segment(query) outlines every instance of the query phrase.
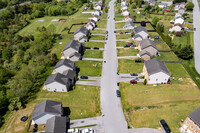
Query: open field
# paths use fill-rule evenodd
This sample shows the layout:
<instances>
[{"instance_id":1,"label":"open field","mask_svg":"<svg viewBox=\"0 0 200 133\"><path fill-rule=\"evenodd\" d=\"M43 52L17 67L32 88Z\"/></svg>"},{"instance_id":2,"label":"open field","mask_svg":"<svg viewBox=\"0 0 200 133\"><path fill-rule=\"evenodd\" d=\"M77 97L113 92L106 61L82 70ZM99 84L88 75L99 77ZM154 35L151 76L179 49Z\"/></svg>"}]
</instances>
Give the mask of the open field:
<instances>
[{"instance_id":1,"label":"open field","mask_svg":"<svg viewBox=\"0 0 200 133\"><path fill-rule=\"evenodd\" d=\"M71 91L64 93L54 92L50 92L42 90L37 94L36 99L32 100L29 104L27 104L25 109L21 109L18 111L13 111L7 118L4 126L0 132L1 133L25 133L29 121L24 122L20 122L20 118L25 115L28 115L30 119L30 117L35 105L47 99L49 100L53 100L58 101L63 103L63 107L69 107L71 112L70 117L70 119L77 119L90 117L99 116L100 114L100 101L99 97L100 93L100 88L98 87L77 85L75 89Z\"/></svg>"},{"instance_id":2,"label":"open field","mask_svg":"<svg viewBox=\"0 0 200 133\"><path fill-rule=\"evenodd\" d=\"M120 89L122 96L122 101L123 109L124 109L128 112L129 116L130 119L135 129L136 128L140 128L144 127L153 128L161 128L159 122L161 119L165 119L168 124L172 130L173 133L177 133L179 132L178 128L180 127L180 123L181 119L185 119L188 115L190 113L194 110L200 106L200 99L199 97L200 93L198 89L191 79L187 77L185 84L175 84L169 85L165 84L156 86L150 85L142 85L141 83L136 85L132 85L128 83L120 83Z\"/></svg>"},{"instance_id":3,"label":"open field","mask_svg":"<svg viewBox=\"0 0 200 133\"><path fill-rule=\"evenodd\" d=\"M107 21L105 20L101 20L97 22L96 21L97 28L106 28L107 24Z\"/></svg>"},{"instance_id":4,"label":"open field","mask_svg":"<svg viewBox=\"0 0 200 133\"><path fill-rule=\"evenodd\" d=\"M86 50L84 53L83 58L103 58L103 51L101 50Z\"/></svg>"},{"instance_id":5,"label":"open field","mask_svg":"<svg viewBox=\"0 0 200 133\"><path fill-rule=\"evenodd\" d=\"M142 73L144 63L135 63L135 59L119 59L118 62L118 73Z\"/></svg>"},{"instance_id":6,"label":"open field","mask_svg":"<svg viewBox=\"0 0 200 133\"><path fill-rule=\"evenodd\" d=\"M191 45L193 47L192 43L193 45L193 33L190 32L186 32L186 35L180 37L176 37L176 35L172 41L173 43L177 45L181 44L182 46L182 47L186 45Z\"/></svg>"},{"instance_id":7,"label":"open field","mask_svg":"<svg viewBox=\"0 0 200 133\"><path fill-rule=\"evenodd\" d=\"M160 54L159 52L160 56L155 57L161 61L179 61L179 58L172 52L160 52Z\"/></svg>"},{"instance_id":8,"label":"open field","mask_svg":"<svg viewBox=\"0 0 200 133\"><path fill-rule=\"evenodd\" d=\"M91 47L91 48L95 47L104 48L104 43L102 42L86 42L83 44L87 47Z\"/></svg>"},{"instance_id":9,"label":"open field","mask_svg":"<svg viewBox=\"0 0 200 133\"><path fill-rule=\"evenodd\" d=\"M136 56L138 53L137 49L136 51L135 48L124 48L122 49L117 49L117 56Z\"/></svg>"},{"instance_id":10,"label":"open field","mask_svg":"<svg viewBox=\"0 0 200 133\"><path fill-rule=\"evenodd\" d=\"M91 35L90 40L105 40L105 36L99 35Z\"/></svg>"}]
</instances>

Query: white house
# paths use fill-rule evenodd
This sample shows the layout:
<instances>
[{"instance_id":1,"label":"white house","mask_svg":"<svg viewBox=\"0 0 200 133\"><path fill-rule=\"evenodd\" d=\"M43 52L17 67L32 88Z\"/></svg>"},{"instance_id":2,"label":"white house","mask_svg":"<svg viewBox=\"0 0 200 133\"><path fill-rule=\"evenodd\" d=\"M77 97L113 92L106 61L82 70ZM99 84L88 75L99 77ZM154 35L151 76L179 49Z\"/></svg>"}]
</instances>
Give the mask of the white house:
<instances>
[{"instance_id":1,"label":"white house","mask_svg":"<svg viewBox=\"0 0 200 133\"><path fill-rule=\"evenodd\" d=\"M58 62L57 63L54 68L55 68L55 73L61 73L61 75L64 71L69 70L75 70L76 66L75 68L75 63L74 62L67 59L64 59Z\"/></svg>"},{"instance_id":2,"label":"white house","mask_svg":"<svg viewBox=\"0 0 200 133\"><path fill-rule=\"evenodd\" d=\"M45 101L44 101L41 103L35 106L31 117L31 120L33 120L33 122L39 125L44 124L46 124L47 120L55 116L63 116L63 110L62 103L55 101L47 100Z\"/></svg>"},{"instance_id":3,"label":"white house","mask_svg":"<svg viewBox=\"0 0 200 133\"><path fill-rule=\"evenodd\" d=\"M129 29L134 29L135 26L132 21L126 21L124 28Z\"/></svg>"},{"instance_id":4,"label":"white house","mask_svg":"<svg viewBox=\"0 0 200 133\"><path fill-rule=\"evenodd\" d=\"M124 17L124 21L133 21L133 19L128 15Z\"/></svg>"},{"instance_id":5,"label":"white house","mask_svg":"<svg viewBox=\"0 0 200 133\"><path fill-rule=\"evenodd\" d=\"M97 15L93 15L92 19L91 17L90 20L94 20L95 22L99 21L99 19Z\"/></svg>"},{"instance_id":6,"label":"white house","mask_svg":"<svg viewBox=\"0 0 200 133\"><path fill-rule=\"evenodd\" d=\"M181 32L183 28L183 25L182 25L178 23L179 24L175 24L168 30L171 32Z\"/></svg>"},{"instance_id":7,"label":"white house","mask_svg":"<svg viewBox=\"0 0 200 133\"><path fill-rule=\"evenodd\" d=\"M167 4L165 3L159 3L158 7L163 9L164 8L168 7L167 6Z\"/></svg>"},{"instance_id":8,"label":"white house","mask_svg":"<svg viewBox=\"0 0 200 133\"><path fill-rule=\"evenodd\" d=\"M158 59L155 58L144 62L143 72L145 76L146 81L147 79L147 84L158 84L167 83L171 75L170 74L166 66L165 67L165 63L158 60Z\"/></svg>"},{"instance_id":9,"label":"white house","mask_svg":"<svg viewBox=\"0 0 200 133\"><path fill-rule=\"evenodd\" d=\"M177 17L176 16L174 24L179 24L183 25L184 23L184 18L181 16Z\"/></svg>"},{"instance_id":10,"label":"white house","mask_svg":"<svg viewBox=\"0 0 200 133\"><path fill-rule=\"evenodd\" d=\"M80 38L83 36L89 37L88 36L90 33L90 31L83 26L81 26L81 27L77 29L74 33L74 40L80 41Z\"/></svg>"},{"instance_id":11,"label":"white house","mask_svg":"<svg viewBox=\"0 0 200 133\"><path fill-rule=\"evenodd\" d=\"M121 4L122 7L127 6L127 5L126 1L122 1Z\"/></svg>"},{"instance_id":12,"label":"white house","mask_svg":"<svg viewBox=\"0 0 200 133\"><path fill-rule=\"evenodd\" d=\"M185 9L183 8L179 8L178 13L182 15L185 13Z\"/></svg>"},{"instance_id":13,"label":"white house","mask_svg":"<svg viewBox=\"0 0 200 133\"><path fill-rule=\"evenodd\" d=\"M123 16L125 16L129 15L129 11L128 10L124 10L122 13Z\"/></svg>"},{"instance_id":14,"label":"white house","mask_svg":"<svg viewBox=\"0 0 200 133\"><path fill-rule=\"evenodd\" d=\"M95 28L92 23L87 23L87 25L85 26L87 30L93 30Z\"/></svg>"},{"instance_id":15,"label":"white house","mask_svg":"<svg viewBox=\"0 0 200 133\"><path fill-rule=\"evenodd\" d=\"M98 12L97 10L93 12L92 15L95 15L100 16L101 15L99 11Z\"/></svg>"},{"instance_id":16,"label":"white house","mask_svg":"<svg viewBox=\"0 0 200 133\"><path fill-rule=\"evenodd\" d=\"M127 6L125 6L121 8L121 10L125 10L128 9Z\"/></svg>"}]
</instances>

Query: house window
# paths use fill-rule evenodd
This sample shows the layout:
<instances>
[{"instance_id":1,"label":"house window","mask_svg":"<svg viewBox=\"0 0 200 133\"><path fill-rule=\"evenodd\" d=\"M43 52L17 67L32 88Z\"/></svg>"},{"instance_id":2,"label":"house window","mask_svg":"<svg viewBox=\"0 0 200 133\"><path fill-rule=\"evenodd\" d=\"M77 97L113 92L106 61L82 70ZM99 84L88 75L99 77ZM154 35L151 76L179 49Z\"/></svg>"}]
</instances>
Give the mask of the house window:
<instances>
[{"instance_id":1,"label":"house window","mask_svg":"<svg viewBox=\"0 0 200 133\"><path fill-rule=\"evenodd\" d=\"M61 90L64 91L64 89Z\"/></svg>"},{"instance_id":2,"label":"house window","mask_svg":"<svg viewBox=\"0 0 200 133\"><path fill-rule=\"evenodd\" d=\"M198 127L199 129L200 131L200 126Z\"/></svg>"},{"instance_id":3,"label":"house window","mask_svg":"<svg viewBox=\"0 0 200 133\"><path fill-rule=\"evenodd\" d=\"M189 118L190 121L193 119Z\"/></svg>"},{"instance_id":4,"label":"house window","mask_svg":"<svg viewBox=\"0 0 200 133\"><path fill-rule=\"evenodd\" d=\"M197 129L196 131L195 129L195 133L198 133Z\"/></svg>"},{"instance_id":5,"label":"house window","mask_svg":"<svg viewBox=\"0 0 200 133\"><path fill-rule=\"evenodd\" d=\"M189 123L187 120L186 124L188 125Z\"/></svg>"},{"instance_id":6,"label":"house window","mask_svg":"<svg viewBox=\"0 0 200 133\"><path fill-rule=\"evenodd\" d=\"M155 80L158 81L158 79Z\"/></svg>"},{"instance_id":7,"label":"house window","mask_svg":"<svg viewBox=\"0 0 200 133\"><path fill-rule=\"evenodd\" d=\"M50 90L50 88L47 89Z\"/></svg>"},{"instance_id":8,"label":"house window","mask_svg":"<svg viewBox=\"0 0 200 133\"><path fill-rule=\"evenodd\" d=\"M193 129L193 126L189 127L192 129Z\"/></svg>"}]
</instances>

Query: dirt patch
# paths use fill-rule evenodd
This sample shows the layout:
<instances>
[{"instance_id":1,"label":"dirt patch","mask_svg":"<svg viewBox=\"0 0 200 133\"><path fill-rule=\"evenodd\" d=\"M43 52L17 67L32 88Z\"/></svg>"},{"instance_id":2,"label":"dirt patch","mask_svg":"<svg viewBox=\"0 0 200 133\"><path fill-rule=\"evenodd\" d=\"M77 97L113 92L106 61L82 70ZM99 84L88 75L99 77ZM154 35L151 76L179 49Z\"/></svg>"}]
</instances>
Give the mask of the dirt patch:
<instances>
[{"instance_id":1,"label":"dirt patch","mask_svg":"<svg viewBox=\"0 0 200 133\"><path fill-rule=\"evenodd\" d=\"M58 23L59 22L60 23L64 23L68 20L66 19L59 19Z\"/></svg>"}]
</instances>

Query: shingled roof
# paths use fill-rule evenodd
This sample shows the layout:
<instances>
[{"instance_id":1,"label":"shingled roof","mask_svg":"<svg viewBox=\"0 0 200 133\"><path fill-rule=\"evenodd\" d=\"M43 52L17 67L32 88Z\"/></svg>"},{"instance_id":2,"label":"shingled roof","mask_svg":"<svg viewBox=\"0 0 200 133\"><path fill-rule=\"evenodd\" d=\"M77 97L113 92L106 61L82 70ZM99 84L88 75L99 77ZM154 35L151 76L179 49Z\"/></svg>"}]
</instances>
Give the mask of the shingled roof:
<instances>
[{"instance_id":1,"label":"shingled roof","mask_svg":"<svg viewBox=\"0 0 200 133\"><path fill-rule=\"evenodd\" d=\"M89 33L89 29L88 31L84 26L81 26L81 27L77 29L74 33L74 35L75 35L80 32L81 32L86 35L90 34Z\"/></svg>"},{"instance_id":2,"label":"shingled roof","mask_svg":"<svg viewBox=\"0 0 200 133\"><path fill-rule=\"evenodd\" d=\"M62 103L60 102L48 100L47 100L43 101L43 102L39 104L34 107L34 111L33 111L31 119L33 119L33 120L39 116L44 113L48 113L55 114L63 115L63 112Z\"/></svg>"},{"instance_id":3,"label":"shingled roof","mask_svg":"<svg viewBox=\"0 0 200 133\"><path fill-rule=\"evenodd\" d=\"M141 26L137 26L136 28L135 26L134 32L135 30L135 34L137 34L142 31L146 32L148 34L147 30L143 27Z\"/></svg>"},{"instance_id":4,"label":"shingled roof","mask_svg":"<svg viewBox=\"0 0 200 133\"><path fill-rule=\"evenodd\" d=\"M151 46L152 47L156 49L157 49L157 47L154 43L154 42L147 38L148 39L144 39L140 41L140 45L142 50L146 48Z\"/></svg>"},{"instance_id":5,"label":"shingled roof","mask_svg":"<svg viewBox=\"0 0 200 133\"><path fill-rule=\"evenodd\" d=\"M71 69L64 71L63 74L64 75L70 79L73 80L74 79L76 75L76 71L70 70Z\"/></svg>"},{"instance_id":6,"label":"shingled roof","mask_svg":"<svg viewBox=\"0 0 200 133\"><path fill-rule=\"evenodd\" d=\"M126 21L125 26L127 27L131 26L134 27L135 26L132 21Z\"/></svg>"},{"instance_id":7,"label":"shingled roof","mask_svg":"<svg viewBox=\"0 0 200 133\"><path fill-rule=\"evenodd\" d=\"M166 66L165 67L165 63L158 60L158 59L155 58L147 61L145 61L145 65L147 70L148 75L152 75L159 72L162 72L170 76L170 74Z\"/></svg>"},{"instance_id":8,"label":"shingled roof","mask_svg":"<svg viewBox=\"0 0 200 133\"><path fill-rule=\"evenodd\" d=\"M140 52L139 50L139 55L142 56L146 54L150 56L152 56L149 52L145 50L141 50Z\"/></svg>"},{"instance_id":9,"label":"shingled roof","mask_svg":"<svg viewBox=\"0 0 200 133\"><path fill-rule=\"evenodd\" d=\"M55 67L55 69L63 65L73 69L75 67L75 63L67 59L64 59L58 62L57 63Z\"/></svg>"},{"instance_id":10,"label":"shingled roof","mask_svg":"<svg viewBox=\"0 0 200 133\"><path fill-rule=\"evenodd\" d=\"M64 51L69 48L72 48L78 51L79 51L79 49L81 46L83 44L75 40L73 40L71 41L65 45L64 49L62 50Z\"/></svg>"},{"instance_id":11,"label":"shingled roof","mask_svg":"<svg viewBox=\"0 0 200 133\"><path fill-rule=\"evenodd\" d=\"M200 126L200 107L196 109L196 110L189 114L189 118L192 119L193 122L199 126Z\"/></svg>"},{"instance_id":12,"label":"shingled roof","mask_svg":"<svg viewBox=\"0 0 200 133\"><path fill-rule=\"evenodd\" d=\"M79 58L81 57L81 54L79 53L75 52L73 53L68 57L71 58L74 56L75 56Z\"/></svg>"},{"instance_id":13,"label":"shingled roof","mask_svg":"<svg viewBox=\"0 0 200 133\"><path fill-rule=\"evenodd\" d=\"M45 83L45 85L47 85L53 82L57 82L62 84L65 85L66 85L69 79L64 75L59 73L55 73L57 74L54 74L48 77L48 78Z\"/></svg>"},{"instance_id":14,"label":"shingled roof","mask_svg":"<svg viewBox=\"0 0 200 133\"><path fill-rule=\"evenodd\" d=\"M45 131L45 133L66 133L67 131L67 125L66 127L67 122L66 117L55 116L47 120Z\"/></svg>"}]
</instances>

